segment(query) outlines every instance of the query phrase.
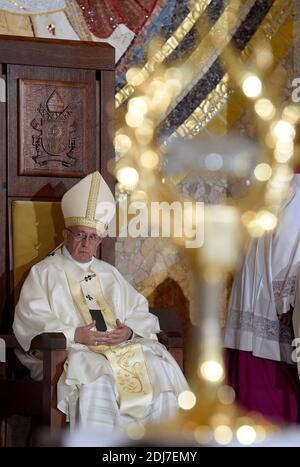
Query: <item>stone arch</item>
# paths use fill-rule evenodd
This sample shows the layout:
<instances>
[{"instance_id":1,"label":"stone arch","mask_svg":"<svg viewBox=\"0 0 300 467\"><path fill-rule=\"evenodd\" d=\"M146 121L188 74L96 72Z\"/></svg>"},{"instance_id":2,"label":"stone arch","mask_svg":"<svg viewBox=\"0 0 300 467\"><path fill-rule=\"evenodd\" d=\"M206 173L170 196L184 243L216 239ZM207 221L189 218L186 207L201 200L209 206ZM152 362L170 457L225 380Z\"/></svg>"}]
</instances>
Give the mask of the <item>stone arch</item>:
<instances>
[{"instance_id":1,"label":"stone arch","mask_svg":"<svg viewBox=\"0 0 300 467\"><path fill-rule=\"evenodd\" d=\"M181 319L183 324L184 334L186 335L188 331L189 325L189 301L185 296L181 287L175 279L169 276L167 276L153 291L148 297L149 305L153 307L169 308L175 310L179 315Z\"/></svg>"}]
</instances>

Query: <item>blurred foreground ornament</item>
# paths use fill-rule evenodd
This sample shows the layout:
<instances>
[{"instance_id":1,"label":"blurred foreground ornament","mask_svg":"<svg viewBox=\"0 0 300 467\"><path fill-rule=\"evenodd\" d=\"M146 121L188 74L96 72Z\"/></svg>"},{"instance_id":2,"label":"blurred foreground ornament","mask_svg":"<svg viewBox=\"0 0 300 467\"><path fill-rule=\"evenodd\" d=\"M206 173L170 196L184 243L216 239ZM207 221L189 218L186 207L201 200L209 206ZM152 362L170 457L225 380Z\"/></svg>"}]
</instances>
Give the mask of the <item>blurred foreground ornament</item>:
<instances>
[{"instance_id":1,"label":"blurred foreground ornament","mask_svg":"<svg viewBox=\"0 0 300 467\"><path fill-rule=\"evenodd\" d=\"M195 232L199 226L195 201L182 196L172 181L178 174L190 172L206 180L213 176L230 181L231 189L226 203L204 206L204 222L200 225L204 233L204 243L196 248L187 248L186 243L189 239L184 229L181 237L175 235L175 227L184 220L172 217L172 240L185 257L193 278L193 297L191 301L190 315L192 326L192 339L189 346L187 371L192 390L180 395L178 401L182 411L176 422L161 426L161 433L166 432L175 436L180 432L187 441L205 445L212 441L221 445L229 444L235 438L242 446L262 441L276 427L257 415L247 414L234 404L234 391L224 383L225 376L220 321L226 275L235 269L246 236L259 237L275 228L280 205L288 193L288 188L293 174L292 165L295 152L295 126L300 118L300 111L292 105L278 106L279 87L271 93L263 83L273 57L268 45L262 42L250 64L246 65L233 50L227 48L223 55L228 74L245 100L252 108L258 135L258 142L232 134L222 138L209 139L201 135L191 140L174 139L163 151L157 147L156 130L158 124L172 102L187 85L198 70L198 63L180 63L167 69L159 65L148 81L141 80L136 94L129 101L123 117L123 124L116 133L115 144L118 157L115 172L119 182L120 191L133 195L144 192L149 202L165 202L170 206L179 203L184 213L184 202L190 201L189 219ZM210 38L218 48L224 36L216 34ZM230 14L238 16L240 1L235 1ZM140 76L140 70L131 70L131 79L137 82ZM137 427L133 432L141 438L146 434ZM160 220L160 228L165 222L163 215Z\"/></svg>"}]
</instances>

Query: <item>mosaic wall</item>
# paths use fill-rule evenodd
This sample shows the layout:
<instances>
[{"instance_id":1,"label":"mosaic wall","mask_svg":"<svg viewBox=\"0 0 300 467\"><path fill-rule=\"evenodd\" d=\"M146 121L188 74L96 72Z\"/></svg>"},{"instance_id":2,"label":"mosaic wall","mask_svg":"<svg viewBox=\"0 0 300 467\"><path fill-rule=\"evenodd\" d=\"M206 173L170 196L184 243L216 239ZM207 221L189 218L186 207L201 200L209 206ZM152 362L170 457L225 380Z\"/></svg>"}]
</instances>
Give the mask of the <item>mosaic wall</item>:
<instances>
[{"instance_id":1,"label":"mosaic wall","mask_svg":"<svg viewBox=\"0 0 300 467\"><path fill-rule=\"evenodd\" d=\"M294 27L294 35L293 54L293 63L294 77L300 77L300 4L299 2L295 2L295 13L294 22L295 20Z\"/></svg>"},{"instance_id":2,"label":"mosaic wall","mask_svg":"<svg viewBox=\"0 0 300 467\"><path fill-rule=\"evenodd\" d=\"M189 275L183 259L179 257L171 244L153 239L141 239L137 240L118 240L116 253L117 265L121 272L148 298L151 305L167 306L178 310L186 322L188 314L188 305L190 300ZM246 44L245 54L250 53L255 44L255 34L252 38L253 31L260 23L265 35L275 42L276 61L273 72L268 79L270 86L280 75L283 82L282 96L284 100L290 97L291 90L290 86L293 60L291 47L292 37L291 31L292 11L290 2L285 2L283 13L279 8L279 2L256 2L256 8L257 15L252 14L240 29L240 34L236 31L235 40L242 50ZM215 95L209 96L213 87L221 80L224 74L216 62L173 110L161 124L161 141L170 136L195 109L195 102L199 105L215 105ZM195 118L192 126L186 128L181 134L188 136L204 131L210 134L223 134L231 127L235 128L240 134L254 136L255 131L251 114L243 108L234 95L227 93L230 98L229 105L222 95L224 105L211 121L199 124L199 119ZM226 180L203 180L196 176L187 175L178 185L179 190L193 199L210 203L217 203L223 201L231 187L227 185ZM223 323L225 319L226 302L232 280L228 276L228 286L224 300L224 308L221 318ZM215 19L221 14L221 2L215 2ZM199 113L200 117L204 119L205 115Z\"/></svg>"}]
</instances>

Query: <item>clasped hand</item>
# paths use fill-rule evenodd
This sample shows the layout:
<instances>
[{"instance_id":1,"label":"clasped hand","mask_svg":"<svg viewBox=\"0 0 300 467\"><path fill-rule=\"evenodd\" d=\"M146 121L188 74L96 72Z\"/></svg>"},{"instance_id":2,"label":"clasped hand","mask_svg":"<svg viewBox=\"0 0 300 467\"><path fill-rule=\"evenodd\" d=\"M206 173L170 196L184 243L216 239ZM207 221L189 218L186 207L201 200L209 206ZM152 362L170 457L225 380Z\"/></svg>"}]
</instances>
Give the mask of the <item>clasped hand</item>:
<instances>
[{"instance_id":1,"label":"clasped hand","mask_svg":"<svg viewBox=\"0 0 300 467\"><path fill-rule=\"evenodd\" d=\"M86 345L90 345L94 346L99 345L116 345L128 340L132 333L132 330L118 319L116 321L116 328L111 331L102 332L92 329L95 328L96 322L94 321L88 325L76 328L75 332L74 339L76 343L80 343Z\"/></svg>"}]
</instances>

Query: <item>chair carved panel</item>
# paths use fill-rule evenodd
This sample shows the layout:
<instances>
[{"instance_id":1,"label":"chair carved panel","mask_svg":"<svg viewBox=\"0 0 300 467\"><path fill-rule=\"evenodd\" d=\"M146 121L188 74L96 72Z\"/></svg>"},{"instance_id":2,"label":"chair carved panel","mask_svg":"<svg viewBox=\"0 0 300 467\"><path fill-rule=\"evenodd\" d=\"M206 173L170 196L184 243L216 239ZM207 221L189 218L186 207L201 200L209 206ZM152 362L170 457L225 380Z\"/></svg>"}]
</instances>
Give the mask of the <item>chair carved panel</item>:
<instances>
[{"instance_id":1,"label":"chair carved panel","mask_svg":"<svg viewBox=\"0 0 300 467\"><path fill-rule=\"evenodd\" d=\"M87 146L88 130L87 126L88 90L87 83L41 80L35 80L19 79L20 135L20 175L83 176L87 173Z\"/></svg>"}]
</instances>

